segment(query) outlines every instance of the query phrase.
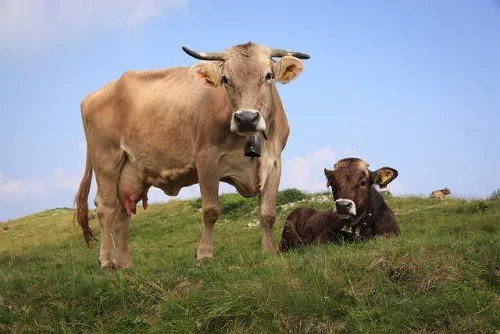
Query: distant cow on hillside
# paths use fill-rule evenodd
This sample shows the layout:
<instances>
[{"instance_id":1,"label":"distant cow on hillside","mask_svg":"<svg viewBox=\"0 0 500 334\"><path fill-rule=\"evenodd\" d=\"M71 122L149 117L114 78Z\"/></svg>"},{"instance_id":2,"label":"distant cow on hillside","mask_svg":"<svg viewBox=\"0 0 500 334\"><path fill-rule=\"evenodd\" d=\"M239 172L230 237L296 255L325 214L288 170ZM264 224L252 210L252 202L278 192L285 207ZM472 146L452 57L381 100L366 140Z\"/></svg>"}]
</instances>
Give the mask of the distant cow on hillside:
<instances>
[{"instance_id":1,"label":"distant cow on hillside","mask_svg":"<svg viewBox=\"0 0 500 334\"><path fill-rule=\"evenodd\" d=\"M451 191L447 188L443 188L445 189L436 190L431 193L429 197L431 198L435 198L442 199L447 196L451 194Z\"/></svg>"},{"instance_id":2,"label":"distant cow on hillside","mask_svg":"<svg viewBox=\"0 0 500 334\"><path fill-rule=\"evenodd\" d=\"M397 177L398 173L395 169L384 167L372 173L368 168L368 164L359 158L347 158L339 161L334 165L334 170L324 170L327 181L327 187L331 187L334 199L334 208L320 212L312 208L297 208L286 219L280 244L280 250L284 251L308 244L322 244L332 242L338 242L342 240L361 240L379 235L387 237L399 235L399 229L393 212L387 205L382 197L373 185L377 184L384 187Z\"/></svg>"}]
</instances>

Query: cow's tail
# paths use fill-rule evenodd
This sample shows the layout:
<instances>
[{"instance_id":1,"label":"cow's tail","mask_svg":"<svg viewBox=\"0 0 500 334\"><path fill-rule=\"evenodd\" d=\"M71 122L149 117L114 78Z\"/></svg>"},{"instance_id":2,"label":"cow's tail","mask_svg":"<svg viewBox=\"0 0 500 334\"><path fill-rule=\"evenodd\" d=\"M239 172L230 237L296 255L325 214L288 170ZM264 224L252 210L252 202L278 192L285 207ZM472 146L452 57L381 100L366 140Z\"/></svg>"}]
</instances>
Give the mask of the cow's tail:
<instances>
[{"instance_id":1,"label":"cow's tail","mask_svg":"<svg viewBox=\"0 0 500 334\"><path fill-rule=\"evenodd\" d=\"M92 178L92 166L89 152L87 147L86 160L86 165L84 175L81 182L77 193L75 197L75 201L76 209L75 213L74 218L82 229L84 238L87 245L90 249L91 240L96 240L94 237L93 232L89 226L88 194L89 194Z\"/></svg>"}]
</instances>

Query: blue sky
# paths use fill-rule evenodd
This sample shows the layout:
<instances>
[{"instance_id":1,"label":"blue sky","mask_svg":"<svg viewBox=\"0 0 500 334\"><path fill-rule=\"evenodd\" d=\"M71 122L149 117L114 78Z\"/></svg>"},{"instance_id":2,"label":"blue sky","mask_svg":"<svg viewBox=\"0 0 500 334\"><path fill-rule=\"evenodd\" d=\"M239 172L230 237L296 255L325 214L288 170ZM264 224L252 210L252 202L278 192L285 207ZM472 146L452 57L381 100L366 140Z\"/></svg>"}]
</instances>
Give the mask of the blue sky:
<instances>
[{"instance_id":1,"label":"blue sky","mask_svg":"<svg viewBox=\"0 0 500 334\"><path fill-rule=\"evenodd\" d=\"M310 54L312 59L304 61L304 72L292 83L278 87L289 119L291 132L283 157L284 166L281 188L296 187L309 191L326 191L322 170L346 155L364 158L374 169L385 166L396 168L401 174L390 186L393 193L425 195L438 188L449 187L453 195L463 197L486 197L500 187L500 131L500 2L493 0L348 1L292 1L86 0L0 0L0 222L53 207L70 207L84 168L85 142L79 108L81 98L130 69L147 69L194 65L196 61L182 52L181 46L203 51L218 51L249 40L272 47L292 49ZM182 190L180 197L198 196L198 186ZM149 193L153 201L164 201L169 198L158 190ZM233 191L231 187L223 186L224 191Z\"/></svg>"}]
</instances>

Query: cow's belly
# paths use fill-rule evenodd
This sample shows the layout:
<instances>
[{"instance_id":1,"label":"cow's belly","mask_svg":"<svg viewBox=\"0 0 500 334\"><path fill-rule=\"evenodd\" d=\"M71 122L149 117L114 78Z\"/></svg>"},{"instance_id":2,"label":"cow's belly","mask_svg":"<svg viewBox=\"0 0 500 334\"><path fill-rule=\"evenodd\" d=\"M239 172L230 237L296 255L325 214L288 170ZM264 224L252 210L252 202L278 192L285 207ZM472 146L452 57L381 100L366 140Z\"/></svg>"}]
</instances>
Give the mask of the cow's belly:
<instances>
[{"instance_id":1,"label":"cow's belly","mask_svg":"<svg viewBox=\"0 0 500 334\"><path fill-rule=\"evenodd\" d=\"M138 150L133 150L122 141L122 148L127 156L126 162L127 166L122 172L123 176L120 187L122 189L134 189L134 193L138 196L148 189L153 186L163 190L168 196L176 196L182 188L198 183L198 174L194 157L185 150L173 154L168 148L154 154L145 154ZM263 157L252 159L244 156L242 150L234 149L221 154L218 159L219 179L234 186L241 195L247 197L256 196L263 188L267 178L276 160L269 156L268 152L264 152Z\"/></svg>"},{"instance_id":2,"label":"cow's belly","mask_svg":"<svg viewBox=\"0 0 500 334\"><path fill-rule=\"evenodd\" d=\"M198 182L198 176L193 158L188 154L174 154L167 149L163 152L155 152L152 154L141 153L140 149L133 149L122 141L121 147L127 157L122 173L122 179L125 180L122 184L120 188L147 189L152 186L162 189L168 196L176 196L183 187L189 186Z\"/></svg>"},{"instance_id":3,"label":"cow's belly","mask_svg":"<svg viewBox=\"0 0 500 334\"><path fill-rule=\"evenodd\" d=\"M183 168L164 168L160 171L155 171L149 170L146 174L146 182L148 185L156 187L163 190L167 195L172 196L176 196L182 188L198 183L198 176L196 170L194 166L187 166Z\"/></svg>"}]
</instances>

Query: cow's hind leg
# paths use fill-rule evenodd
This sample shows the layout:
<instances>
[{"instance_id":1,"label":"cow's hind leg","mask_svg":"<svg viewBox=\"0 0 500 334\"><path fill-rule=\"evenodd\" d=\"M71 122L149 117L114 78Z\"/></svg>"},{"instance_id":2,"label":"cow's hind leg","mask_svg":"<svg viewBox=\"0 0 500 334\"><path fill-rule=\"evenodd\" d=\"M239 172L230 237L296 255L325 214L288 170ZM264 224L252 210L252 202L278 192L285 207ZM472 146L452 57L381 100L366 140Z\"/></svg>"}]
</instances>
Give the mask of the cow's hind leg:
<instances>
[{"instance_id":1,"label":"cow's hind leg","mask_svg":"<svg viewBox=\"0 0 500 334\"><path fill-rule=\"evenodd\" d=\"M116 252L116 267L121 268L129 268L131 265L131 261L129 241L129 232L131 217L123 207L120 203L116 203L119 205L116 209L117 214L114 223L114 236Z\"/></svg>"},{"instance_id":2,"label":"cow's hind leg","mask_svg":"<svg viewBox=\"0 0 500 334\"><path fill-rule=\"evenodd\" d=\"M105 170L103 169L95 169L95 173L97 184L97 193L95 201L101 232L100 234L101 244L99 260L102 268L111 268L115 267L116 263L113 252L113 242L112 235L114 222L118 220L121 215L123 208L118 200L117 193L118 184L121 168L124 162L123 154L120 152L113 164L108 164L109 168ZM112 155L108 152L106 156L109 162L114 160L111 160Z\"/></svg>"},{"instance_id":3,"label":"cow's hind leg","mask_svg":"<svg viewBox=\"0 0 500 334\"><path fill-rule=\"evenodd\" d=\"M98 191L95 202L99 219L101 231L101 247L99 260L102 268L127 268L131 266L131 260L128 234L131 220L131 216L122 204L118 200L114 201L114 207L112 207L113 200L107 202L103 201ZM116 252L116 259L113 257L114 249Z\"/></svg>"},{"instance_id":4,"label":"cow's hind leg","mask_svg":"<svg viewBox=\"0 0 500 334\"><path fill-rule=\"evenodd\" d=\"M102 268L114 268L116 263L113 254L113 250L112 229L115 209L108 201L103 201L98 190L94 201L99 222L100 226L100 250L99 261Z\"/></svg>"}]
</instances>

